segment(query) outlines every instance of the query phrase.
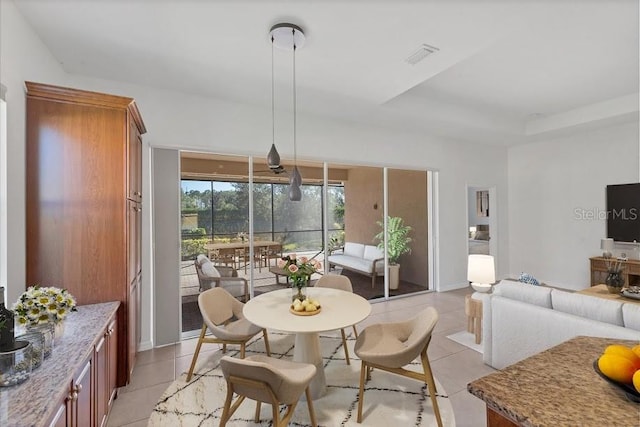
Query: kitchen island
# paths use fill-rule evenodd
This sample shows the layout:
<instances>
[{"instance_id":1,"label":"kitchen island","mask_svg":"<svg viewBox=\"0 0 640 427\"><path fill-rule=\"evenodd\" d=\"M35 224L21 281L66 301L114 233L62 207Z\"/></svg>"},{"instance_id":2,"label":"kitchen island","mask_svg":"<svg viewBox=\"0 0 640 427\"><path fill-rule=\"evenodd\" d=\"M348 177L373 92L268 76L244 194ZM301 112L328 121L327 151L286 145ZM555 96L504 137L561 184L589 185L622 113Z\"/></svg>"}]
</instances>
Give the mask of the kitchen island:
<instances>
[{"instance_id":1,"label":"kitchen island","mask_svg":"<svg viewBox=\"0 0 640 427\"><path fill-rule=\"evenodd\" d=\"M640 404L629 401L623 392L600 377L594 370L593 364L609 344L637 345L637 341L580 336L507 367L503 370L478 379L468 384L468 391L486 403L488 427L537 426L571 427L580 426L640 426Z\"/></svg>"}]
</instances>

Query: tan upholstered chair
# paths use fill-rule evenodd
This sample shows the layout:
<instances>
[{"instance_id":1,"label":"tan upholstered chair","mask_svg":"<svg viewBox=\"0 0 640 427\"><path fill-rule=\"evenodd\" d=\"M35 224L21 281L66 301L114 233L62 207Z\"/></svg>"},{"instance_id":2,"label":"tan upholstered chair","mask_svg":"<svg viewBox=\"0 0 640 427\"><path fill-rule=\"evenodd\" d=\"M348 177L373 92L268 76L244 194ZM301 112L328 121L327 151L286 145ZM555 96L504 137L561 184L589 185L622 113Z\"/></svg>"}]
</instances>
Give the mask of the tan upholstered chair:
<instances>
[{"instance_id":1,"label":"tan upholstered chair","mask_svg":"<svg viewBox=\"0 0 640 427\"><path fill-rule=\"evenodd\" d=\"M267 355L270 355L270 350L267 331L249 322L243 315L243 304L222 288L216 287L201 293L198 298L198 303L203 319L203 325L187 378L187 382L191 380L198 356L203 343L214 343L223 344L223 353L226 352L226 344L240 344L240 357L244 359L246 342L262 331ZM208 328L214 337L205 337Z\"/></svg>"},{"instance_id":2,"label":"tan upholstered chair","mask_svg":"<svg viewBox=\"0 0 640 427\"><path fill-rule=\"evenodd\" d=\"M315 287L321 287L341 290L349 292L353 292L352 284L349 278L345 276L333 274L325 274L315 283ZM347 346L345 330L342 327L341 332L343 345L347 364L350 365L350 360ZM358 333L354 324L352 327L356 338L358 337Z\"/></svg>"},{"instance_id":3,"label":"tan upholstered chair","mask_svg":"<svg viewBox=\"0 0 640 427\"><path fill-rule=\"evenodd\" d=\"M259 424L259 418L261 402L272 404L273 425L277 427L287 426L303 391L305 392L312 427L317 427L313 405L308 386L316 373L316 367L311 364L295 362L258 355L254 355L244 359L239 359L225 356L221 359L220 363L223 374L227 382L227 394L221 419L220 426L224 427L229 419L246 397L256 400L255 422ZM287 410L282 419L279 418L279 404L287 404ZM231 405L234 392L240 397Z\"/></svg>"},{"instance_id":4,"label":"tan upholstered chair","mask_svg":"<svg viewBox=\"0 0 640 427\"><path fill-rule=\"evenodd\" d=\"M358 408L357 423L362 422L362 409L363 405L365 376L369 379L370 370L374 368L422 381L427 384L438 426L442 427L442 422L436 396L437 391L427 354L427 350L433 330L438 320L438 312L432 307L428 307L409 320L402 322L369 325L361 332L356 342L354 350L361 360L360 390ZM423 370L419 373L402 368L415 359L420 354Z\"/></svg>"}]
</instances>

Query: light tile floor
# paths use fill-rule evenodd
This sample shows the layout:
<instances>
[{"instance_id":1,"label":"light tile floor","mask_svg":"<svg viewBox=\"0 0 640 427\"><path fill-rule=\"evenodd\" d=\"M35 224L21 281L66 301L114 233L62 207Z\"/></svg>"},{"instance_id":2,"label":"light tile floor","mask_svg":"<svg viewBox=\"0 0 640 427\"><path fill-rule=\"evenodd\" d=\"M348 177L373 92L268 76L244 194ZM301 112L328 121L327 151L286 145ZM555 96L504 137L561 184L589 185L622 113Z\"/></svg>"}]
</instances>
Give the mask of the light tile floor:
<instances>
[{"instance_id":1,"label":"light tile floor","mask_svg":"<svg viewBox=\"0 0 640 427\"><path fill-rule=\"evenodd\" d=\"M358 325L359 329L369 324L408 319L414 313L427 306L433 306L438 310L440 318L434 332L428 353L434 373L449 395L454 411L458 427L486 427L485 404L467 392L466 385L471 381L495 371L483 363L481 354L450 340L445 336L466 329L466 318L464 312L464 296L473 291L469 288L440 293L430 293L372 304L372 313L367 319ZM129 427L140 427L145 426L155 404L165 389L178 377L188 369L196 344L196 339L190 339L177 344L139 353L130 384L120 389L118 398L115 402L108 421L108 427L124 426ZM204 354L218 350L216 345L209 345L202 350Z\"/></svg>"}]
</instances>

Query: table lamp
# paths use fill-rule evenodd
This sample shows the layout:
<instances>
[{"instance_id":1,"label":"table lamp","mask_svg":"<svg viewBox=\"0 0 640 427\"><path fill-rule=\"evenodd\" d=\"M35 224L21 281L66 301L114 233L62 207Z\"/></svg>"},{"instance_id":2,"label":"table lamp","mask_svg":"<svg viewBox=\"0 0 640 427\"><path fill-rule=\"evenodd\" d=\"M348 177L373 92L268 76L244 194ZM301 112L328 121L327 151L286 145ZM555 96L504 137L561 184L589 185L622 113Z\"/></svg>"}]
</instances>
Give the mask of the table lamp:
<instances>
[{"instance_id":1,"label":"table lamp","mask_svg":"<svg viewBox=\"0 0 640 427\"><path fill-rule=\"evenodd\" d=\"M602 238L601 241L601 250L603 250L603 257L606 258L611 258L612 256L612 251L614 247L614 240L611 238Z\"/></svg>"},{"instance_id":2,"label":"table lamp","mask_svg":"<svg viewBox=\"0 0 640 427\"><path fill-rule=\"evenodd\" d=\"M474 254L468 256L468 271L467 278L471 283L473 289L478 292L488 292L490 291L495 280L495 270L494 257L490 255L484 255Z\"/></svg>"}]
</instances>

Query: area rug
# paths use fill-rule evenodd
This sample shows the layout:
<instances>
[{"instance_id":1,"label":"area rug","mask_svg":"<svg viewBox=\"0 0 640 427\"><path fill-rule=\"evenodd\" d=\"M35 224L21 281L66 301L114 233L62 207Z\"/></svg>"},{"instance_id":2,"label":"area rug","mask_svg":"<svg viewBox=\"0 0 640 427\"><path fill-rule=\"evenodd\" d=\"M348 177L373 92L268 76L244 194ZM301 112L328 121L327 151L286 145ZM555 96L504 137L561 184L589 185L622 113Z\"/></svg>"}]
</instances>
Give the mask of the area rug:
<instances>
[{"instance_id":1,"label":"area rug","mask_svg":"<svg viewBox=\"0 0 640 427\"><path fill-rule=\"evenodd\" d=\"M475 335L466 331L461 331L446 337L451 340L469 348L479 353L483 354L482 343L478 344L475 343Z\"/></svg>"},{"instance_id":2,"label":"area rug","mask_svg":"<svg viewBox=\"0 0 640 427\"><path fill-rule=\"evenodd\" d=\"M339 334L321 334L320 342L324 361L328 392L322 397L313 401L318 425L327 427L344 426L437 426L426 385L420 382L381 371L373 370L371 379L366 385L362 425L356 423L359 385L360 362L352 351L355 340L349 335L351 365L346 364ZM149 419L148 427L169 426L219 426L226 392L226 384L218 365L223 353L219 350L201 355L196 366L196 372L190 383L186 383L186 372L167 388L156 405ZM271 405L262 404L259 424L253 421L256 402L246 399L227 424L229 426L272 426ZM269 331L272 357L292 359L294 336ZM444 425L448 427L455 427L455 421L452 406L446 392L436 378L437 390L437 399ZM310 426L309 416L306 403L300 400L292 419L290 426ZM247 354L264 354L263 340L259 338L252 341L247 347ZM418 359L407 368L418 371L422 368ZM238 356L238 351L229 349L227 355ZM214 348L215 344L204 344L203 350Z\"/></svg>"}]
</instances>

